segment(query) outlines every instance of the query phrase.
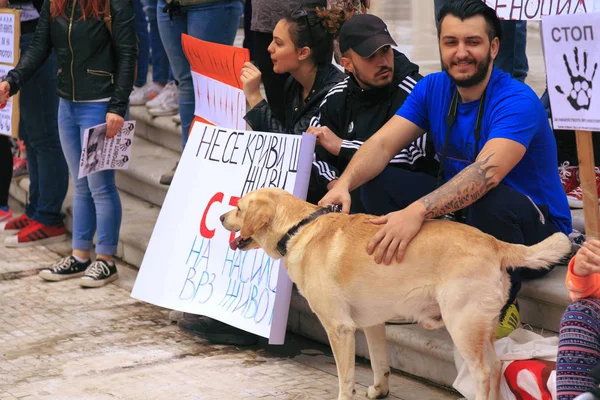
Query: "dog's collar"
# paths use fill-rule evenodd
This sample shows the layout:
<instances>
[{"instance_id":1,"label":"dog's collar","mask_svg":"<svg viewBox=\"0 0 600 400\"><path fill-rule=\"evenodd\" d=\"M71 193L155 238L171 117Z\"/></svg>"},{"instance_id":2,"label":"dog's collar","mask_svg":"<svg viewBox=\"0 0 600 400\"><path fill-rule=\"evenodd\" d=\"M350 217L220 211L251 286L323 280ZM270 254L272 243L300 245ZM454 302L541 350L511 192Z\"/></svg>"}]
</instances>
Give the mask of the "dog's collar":
<instances>
[{"instance_id":1,"label":"dog's collar","mask_svg":"<svg viewBox=\"0 0 600 400\"><path fill-rule=\"evenodd\" d=\"M321 208L316 211L304 219L294 226L281 238L277 244L277 248L281 255L284 256L287 254L287 244L289 240L293 237L301 227L313 221L320 216L333 212L340 212L342 208L338 205L330 205L325 208Z\"/></svg>"}]
</instances>

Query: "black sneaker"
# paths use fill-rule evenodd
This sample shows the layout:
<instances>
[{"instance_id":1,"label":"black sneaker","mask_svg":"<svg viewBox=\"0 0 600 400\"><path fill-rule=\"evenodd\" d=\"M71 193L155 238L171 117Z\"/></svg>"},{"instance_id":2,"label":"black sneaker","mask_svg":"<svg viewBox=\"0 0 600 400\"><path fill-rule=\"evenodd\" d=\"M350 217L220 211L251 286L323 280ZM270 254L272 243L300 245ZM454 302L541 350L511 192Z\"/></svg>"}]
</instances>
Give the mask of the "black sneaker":
<instances>
[{"instance_id":1,"label":"black sneaker","mask_svg":"<svg viewBox=\"0 0 600 400\"><path fill-rule=\"evenodd\" d=\"M43 279L49 281L60 281L80 277L84 275L86 270L92 262L89 260L85 262L80 262L72 256L68 256L63 258L48 268L40 271L39 276Z\"/></svg>"},{"instance_id":2,"label":"black sneaker","mask_svg":"<svg viewBox=\"0 0 600 400\"><path fill-rule=\"evenodd\" d=\"M98 259L91 264L85 272L85 274L79 281L79 286L93 288L103 286L117 279L118 279L118 272L115 264L110 265L107 261Z\"/></svg>"},{"instance_id":3,"label":"black sneaker","mask_svg":"<svg viewBox=\"0 0 600 400\"><path fill-rule=\"evenodd\" d=\"M219 344L245 346L250 346L256 344L258 340L257 336L253 334L234 327L208 317L194 314L184 313L182 318L178 320L178 327L183 331L208 340L215 344Z\"/></svg>"}]
</instances>

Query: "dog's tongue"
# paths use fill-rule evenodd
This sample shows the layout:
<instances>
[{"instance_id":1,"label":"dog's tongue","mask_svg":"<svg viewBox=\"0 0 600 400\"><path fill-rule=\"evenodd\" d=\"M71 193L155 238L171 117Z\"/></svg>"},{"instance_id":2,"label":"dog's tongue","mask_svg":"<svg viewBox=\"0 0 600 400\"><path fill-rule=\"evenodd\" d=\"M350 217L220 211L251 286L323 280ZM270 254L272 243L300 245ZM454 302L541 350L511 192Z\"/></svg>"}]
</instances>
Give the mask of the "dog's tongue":
<instances>
[{"instance_id":1,"label":"dog's tongue","mask_svg":"<svg viewBox=\"0 0 600 400\"><path fill-rule=\"evenodd\" d=\"M230 244L230 248L234 251L238 249L239 245L239 244L242 240L241 236L237 236Z\"/></svg>"}]
</instances>

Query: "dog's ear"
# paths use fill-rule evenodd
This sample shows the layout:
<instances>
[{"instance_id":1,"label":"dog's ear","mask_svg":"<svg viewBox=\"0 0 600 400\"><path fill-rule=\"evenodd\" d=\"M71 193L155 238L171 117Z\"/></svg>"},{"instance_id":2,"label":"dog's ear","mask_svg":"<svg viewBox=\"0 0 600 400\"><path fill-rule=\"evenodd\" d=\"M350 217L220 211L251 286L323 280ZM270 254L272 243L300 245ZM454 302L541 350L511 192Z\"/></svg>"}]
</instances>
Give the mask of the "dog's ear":
<instances>
[{"instance_id":1,"label":"dog's ear","mask_svg":"<svg viewBox=\"0 0 600 400\"><path fill-rule=\"evenodd\" d=\"M242 238L250 238L258 230L267 224L270 220L274 213L275 204L271 199L267 200L263 199L253 199L249 204L244 216L242 223L240 234Z\"/></svg>"}]
</instances>

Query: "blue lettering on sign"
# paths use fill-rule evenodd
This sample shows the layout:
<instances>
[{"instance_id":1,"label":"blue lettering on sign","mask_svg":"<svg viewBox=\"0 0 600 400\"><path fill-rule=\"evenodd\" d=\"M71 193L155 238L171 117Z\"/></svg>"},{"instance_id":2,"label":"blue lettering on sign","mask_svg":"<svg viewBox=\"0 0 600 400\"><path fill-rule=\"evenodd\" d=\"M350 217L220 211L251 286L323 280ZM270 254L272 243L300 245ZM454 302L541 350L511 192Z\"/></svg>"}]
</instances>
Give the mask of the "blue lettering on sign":
<instances>
[{"instance_id":1,"label":"blue lettering on sign","mask_svg":"<svg viewBox=\"0 0 600 400\"><path fill-rule=\"evenodd\" d=\"M216 278L216 274L208 272L208 268L210 256L210 239L201 238L200 242L197 235L194 240L185 264L189 266L188 272L180 293L179 299L189 301L196 301L202 304L209 301L214 291L213 283ZM198 274L198 270L202 271Z\"/></svg>"},{"instance_id":2,"label":"blue lettering on sign","mask_svg":"<svg viewBox=\"0 0 600 400\"><path fill-rule=\"evenodd\" d=\"M238 315L246 319L250 319L257 323L263 322L269 312L269 307L274 300L277 286L277 271L274 267L275 261L262 252L257 251L249 252L233 251L228 249L221 272L222 278L229 278L227 290L218 305L228 312ZM269 320L269 326L272 322L272 311Z\"/></svg>"}]
</instances>

